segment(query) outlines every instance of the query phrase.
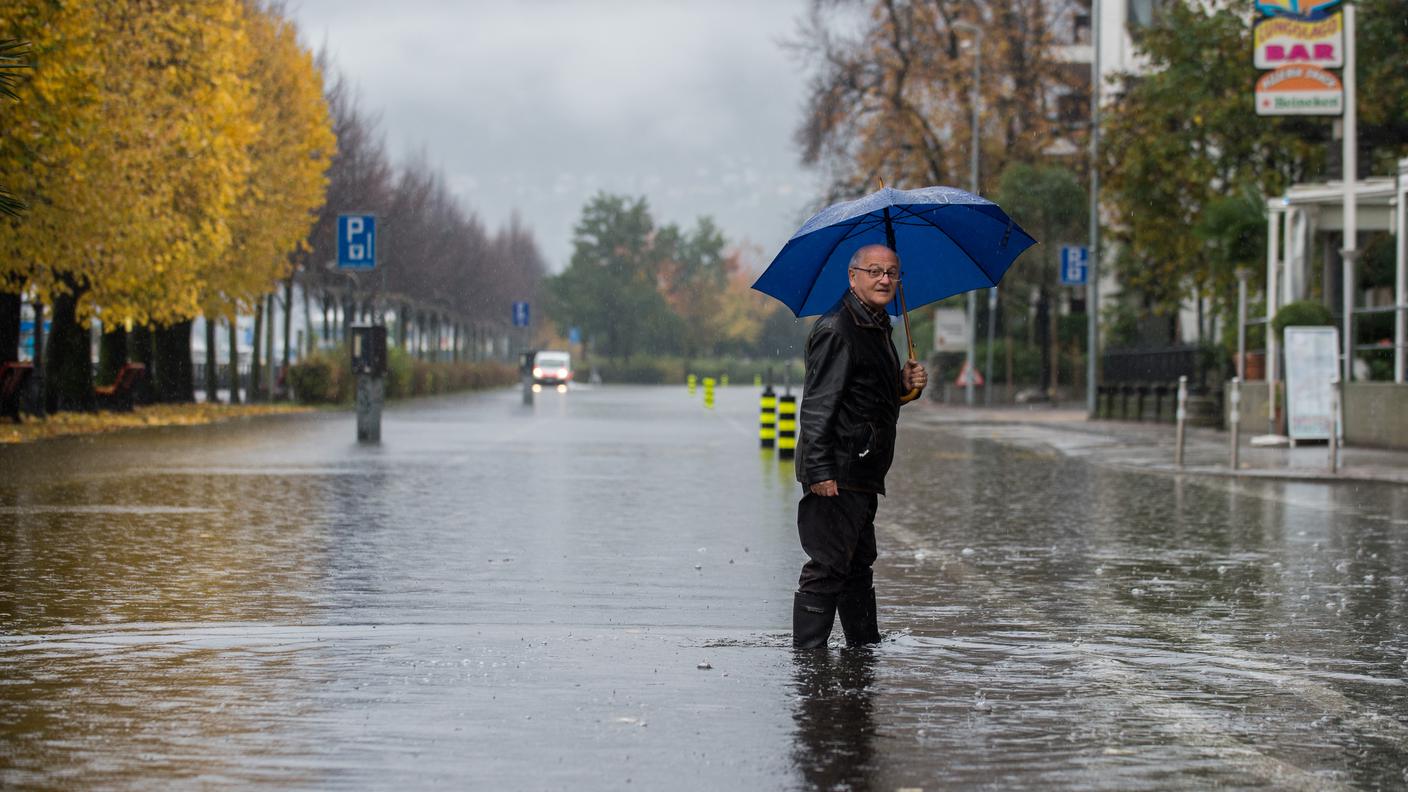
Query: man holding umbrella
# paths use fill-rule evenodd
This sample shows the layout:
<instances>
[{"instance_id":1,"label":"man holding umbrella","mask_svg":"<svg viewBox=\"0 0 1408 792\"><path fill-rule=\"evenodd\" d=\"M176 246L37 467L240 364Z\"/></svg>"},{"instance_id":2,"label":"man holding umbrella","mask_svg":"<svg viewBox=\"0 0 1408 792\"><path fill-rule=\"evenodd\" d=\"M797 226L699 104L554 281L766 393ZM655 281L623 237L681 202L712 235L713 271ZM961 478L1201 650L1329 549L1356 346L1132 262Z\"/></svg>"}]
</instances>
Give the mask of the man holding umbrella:
<instances>
[{"instance_id":1,"label":"man holding umbrella","mask_svg":"<svg viewBox=\"0 0 1408 792\"><path fill-rule=\"evenodd\" d=\"M848 646L880 642L871 567L877 556L874 519L893 455L897 421L903 394L914 396L928 383L924 367L912 358L902 365L891 340L891 323L885 307L893 300L901 275L897 253L882 245L866 245L855 252L848 267L849 287L838 303L816 321L808 338L796 468L798 479L806 489L798 509L798 529L803 549L810 558L802 569L793 609L794 645L799 648L825 647L838 610Z\"/></svg>"},{"instance_id":2,"label":"man holding umbrella","mask_svg":"<svg viewBox=\"0 0 1408 792\"><path fill-rule=\"evenodd\" d=\"M974 289L994 286L1020 254L1036 243L998 205L979 196L950 187L935 186L902 191L887 187L861 198L828 206L803 223L752 287L781 301L798 317L820 314L807 341L805 379L796 462L797 477L806 489L798 511L799 535L810 560L804 565L794 603L794 644L800 648L824 647L839 609L847 642L856 646L880 641L870 566L876 558L874 516L893 454L899 405L918 397L928 378L916 357L908 319L909 306L921 306ZM890 340L889 313L903 318L908 350L908 361L902 365ZM898 250L913 260L902 285Z\"/></svg>"}]
</instances>

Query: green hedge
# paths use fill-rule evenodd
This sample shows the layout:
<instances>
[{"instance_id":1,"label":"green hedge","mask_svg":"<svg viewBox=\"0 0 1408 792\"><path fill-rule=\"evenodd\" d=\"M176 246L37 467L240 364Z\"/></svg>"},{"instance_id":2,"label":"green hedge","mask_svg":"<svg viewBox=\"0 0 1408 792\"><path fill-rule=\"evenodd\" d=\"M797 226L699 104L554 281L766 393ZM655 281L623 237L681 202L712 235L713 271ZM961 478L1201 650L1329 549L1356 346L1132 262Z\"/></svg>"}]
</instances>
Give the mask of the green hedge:
<instances>
[{"instance_id":1,"label":"green hedge","mask_svg":"<svg viewBox=\"0 0 1408 792\"><path fill-rule=\"evenodd\" d=\"M688 360L672 356L646 356L642 355L626 360L593 359L589 364L576 361L575 380L586 383L593 368L603 384L683 384L690 373L701 379L711 377L720 382L726 375L732 384L752 384L755 376L766 380L770 368L774 384L782 384L785 361L768 359L694 358ZM801 360L792 360L791 365L792 383L801 383L802 369Z\"/></svg>"},{"instance_id":2,"label":"green hedge","mask_svg":"<svg viewBox=\"0 0 1408 792\"><path fill-rule=\"evenodd\" d=\"M517 369L512 365L495 361L451 363L433 363L416 359L399 348L391 347L388 351L388 372L385 385L387 398L405 398L513 385L518 381ZM320 351L291 366L289 378L296 401L306 404L336 404L353 400L355 383L350 371L349 352L344 348Z\"/></svg>"}]
</instances>

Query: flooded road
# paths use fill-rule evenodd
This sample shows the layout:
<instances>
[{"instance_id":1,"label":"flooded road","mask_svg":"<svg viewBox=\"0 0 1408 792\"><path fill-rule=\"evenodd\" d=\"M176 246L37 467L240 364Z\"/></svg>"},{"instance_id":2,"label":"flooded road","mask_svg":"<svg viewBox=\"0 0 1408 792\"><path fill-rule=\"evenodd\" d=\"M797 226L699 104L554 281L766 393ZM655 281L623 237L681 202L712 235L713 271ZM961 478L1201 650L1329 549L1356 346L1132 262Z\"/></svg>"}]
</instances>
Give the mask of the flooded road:
<instances>
[{"instance_id":1,"label":"flooded road","mask_svg":"<svg viewBox=\"0 0 1408 792\"><path fill-rule=\"evenodd\" d=\"M790 647L790 599L799 567L792 468L757 450L755 389L722 389L712 411L682 389L608 387L541 394L529 409L510 391L399 405L386 412L381 447L357 447L349 414L327 414L0 448L0 786L73 789L235 785L286 788L737 789L1394 789L1408 784L1408 490L1386 486L1196 480L1115 470L1044 445L941 426L924 405L909 408L878 525L877 587L885 642L873 650L794 654Z\"/></svg>"}]
</instances>

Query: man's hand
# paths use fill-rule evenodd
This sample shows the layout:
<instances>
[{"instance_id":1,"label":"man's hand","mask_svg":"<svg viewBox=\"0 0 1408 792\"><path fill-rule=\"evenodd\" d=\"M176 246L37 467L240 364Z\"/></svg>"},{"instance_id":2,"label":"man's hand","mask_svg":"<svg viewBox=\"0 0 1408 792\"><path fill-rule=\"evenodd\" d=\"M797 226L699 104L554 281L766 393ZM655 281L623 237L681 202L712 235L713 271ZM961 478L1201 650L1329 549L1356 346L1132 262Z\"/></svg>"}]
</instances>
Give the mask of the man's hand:
<instances>
[{"instance_id":1,"label":"man's hand","mask_svg":"<svg viewBox=\"0 0 1408 792\"><path fill-rule=\"evenodd\" d=\"M902 381L906 390L913 390L917 389L922 390L927 384L927 373L923 365L913 359L907 360L902 371Z\"/></svg>"},{"instance_id":2,"label":"man's hand","mask_svg":"<svg viewBox=\"0 0 1408 792\"><path fill-rule=\"evenodd\" d=\"M810 485L809 490L816 495L826 497L832 497L838 495L838 488L835 480L827 480Z\"/></svg>"}]
</instances>

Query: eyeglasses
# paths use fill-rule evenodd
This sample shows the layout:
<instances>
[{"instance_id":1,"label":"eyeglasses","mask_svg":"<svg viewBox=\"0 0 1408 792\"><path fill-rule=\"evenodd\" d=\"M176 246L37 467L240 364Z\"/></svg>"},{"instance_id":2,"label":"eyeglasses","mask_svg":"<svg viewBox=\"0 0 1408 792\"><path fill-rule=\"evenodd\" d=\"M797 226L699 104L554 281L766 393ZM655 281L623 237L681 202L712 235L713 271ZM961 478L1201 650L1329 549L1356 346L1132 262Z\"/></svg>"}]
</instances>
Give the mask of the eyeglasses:
<instances>
[{"instance_id":1,"label":"eyeglasses","mask_svg":"<svg viewBox=\"0 0 1408 792\"><path fill-rule=\"evenodd\" d=\"M875 280L879 280L882 276L888 276L893 282L897 282L901 280L901 275L899 269L882 269L879 267L871 267L867 268L857 267L852 267L849 269L861 271L865 273Z\"/></svg>"}]
</instances>

